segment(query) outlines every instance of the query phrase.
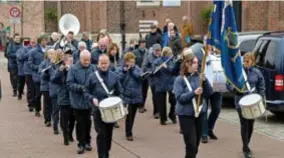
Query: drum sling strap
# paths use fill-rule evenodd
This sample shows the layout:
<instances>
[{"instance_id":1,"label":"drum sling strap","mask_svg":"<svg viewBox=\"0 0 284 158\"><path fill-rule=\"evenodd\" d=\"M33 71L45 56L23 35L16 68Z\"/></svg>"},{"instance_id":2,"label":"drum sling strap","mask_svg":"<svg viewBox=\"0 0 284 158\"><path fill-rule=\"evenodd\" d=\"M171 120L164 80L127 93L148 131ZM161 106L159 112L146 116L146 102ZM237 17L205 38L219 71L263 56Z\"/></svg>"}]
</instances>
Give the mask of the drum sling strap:
<instances>
[{"instance_id":1,"label":"drum sling strap","mask_svg":"<svg viewBox=\"0 0 284 158\"><path fill-rule=\"evenodd\" d=\"M204 105L199 106L198 112L197 109L197 105L195 97L193 97L192 100L193 108L194 106L195 115L196 119L198 117L203 106ZM186 84L188 89L189 89L189 92L193 91L191 86L189 82L185 76L183 78Z\"/></svg>"},{"instance_id":2,"label":"drum sling strap","mask_svg":"<svg viewBox=\"0 0 284 158\"><path fill-rule=\"evenodd\" d=\"M110 96L111 96L113 92L114 91L109 92L109 91L105 84L103 80L100 76L97 70L95 73L101 85L109 97Z\"/></svg>"}]
</instances>

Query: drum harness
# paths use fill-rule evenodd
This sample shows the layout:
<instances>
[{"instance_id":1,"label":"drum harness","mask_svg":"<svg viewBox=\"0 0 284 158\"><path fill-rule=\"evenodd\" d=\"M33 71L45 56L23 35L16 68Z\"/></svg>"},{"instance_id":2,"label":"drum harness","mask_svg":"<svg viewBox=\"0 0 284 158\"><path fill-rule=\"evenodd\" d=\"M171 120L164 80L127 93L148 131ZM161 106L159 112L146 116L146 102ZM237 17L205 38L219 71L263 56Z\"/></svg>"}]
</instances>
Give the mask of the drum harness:
<instances>
[{"instance_id":1,"label":"drum harness","mask_svg":"<svg viewBox=\"0 0 284 158\"><path fill-rule=\"evenodd\" d=\"M113 91L109 92L109 91L105 84L103 80L100 76L97 70L95 73L101 85L105 91L108 95L109 96L111 96L113 93ZM113 142L117 145L121 147L138 158L142 158L142 157L138 155L126 147L120 143L112 139Z\"/></svg>"}]
</instances>

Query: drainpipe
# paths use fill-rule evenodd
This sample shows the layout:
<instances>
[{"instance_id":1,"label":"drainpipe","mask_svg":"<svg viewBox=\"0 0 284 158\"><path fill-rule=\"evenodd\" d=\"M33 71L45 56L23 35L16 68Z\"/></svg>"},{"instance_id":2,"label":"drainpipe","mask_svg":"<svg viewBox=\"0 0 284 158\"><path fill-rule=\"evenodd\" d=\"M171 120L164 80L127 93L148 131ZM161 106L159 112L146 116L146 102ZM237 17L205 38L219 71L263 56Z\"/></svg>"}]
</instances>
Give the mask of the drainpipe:
<instances>
[{"instance_id":1,"label":"drainpipe","mask_svg":"<svg viewBox=\"0 0 284 158\"><path fill-rule=\"evenodd\" d=\"M125 22L124 11L125 13L124 1L120 1L120 27L121 39L122 51L125 50L126 39L125 34Z\"/></svg>"}]
</instances>

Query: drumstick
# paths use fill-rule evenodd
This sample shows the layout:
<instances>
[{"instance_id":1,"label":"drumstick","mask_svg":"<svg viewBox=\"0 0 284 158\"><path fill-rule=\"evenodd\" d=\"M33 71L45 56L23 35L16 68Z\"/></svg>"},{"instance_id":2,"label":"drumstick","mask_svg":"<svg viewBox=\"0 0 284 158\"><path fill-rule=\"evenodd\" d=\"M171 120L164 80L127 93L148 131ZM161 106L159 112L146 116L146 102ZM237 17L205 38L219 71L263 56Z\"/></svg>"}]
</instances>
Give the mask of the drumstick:
<instances>
[{"instance_id":1,"label":"drumstick","mask_svg":"<svg viewBox=\"0 0 284 158\"><path fill-rule=\"evenodd\" d=\"M201 73L203 74L205 70L206 59L208 54L206 45L205 48L205 50L201 50L206 52L202 53L205 55L203 55L202 64ZM199 110L199 108L201 100L201 94L199 94L198 97L197 108L195 109ZM200 87L203 88L203 83L202 85L203 82L200 78Z\"/></svg>"}]
</instances>

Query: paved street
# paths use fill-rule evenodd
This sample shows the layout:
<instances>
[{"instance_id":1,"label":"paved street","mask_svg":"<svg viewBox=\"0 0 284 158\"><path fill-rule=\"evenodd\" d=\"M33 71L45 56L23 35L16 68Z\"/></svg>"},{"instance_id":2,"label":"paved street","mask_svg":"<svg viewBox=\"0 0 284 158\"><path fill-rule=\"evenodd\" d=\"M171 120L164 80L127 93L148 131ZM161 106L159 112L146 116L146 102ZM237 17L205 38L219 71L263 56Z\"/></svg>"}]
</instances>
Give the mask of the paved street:
<instances>
[{"instance_id":1,"label":"paved street","mask_svg":"<svg viewBox=\"0 0 284 158\"><path fill-rule=\"evenodd\" d=\"M52 128L45 127L43 121L43 117L37 118L27 110L26 100L19 101L11 96L12 92L10 87L9 77L5 67L6 60L2 57L2 53L0 53L0 74L2 85L3 97L0 103L0 123L1 127L0 134L0 142L1 146L0 151L1 158L74 158L79 157L88 158L92 158L96 157L95 144L95 132L92 127L92 144L94 151L88 152L81 156L76 155L76 144L75 142L67 147L63 145L63 140L62 135L53 135ZM179 130L178 125L174 125L170 124L166 126L160 126L158 120L154 120L151 115L152 111L149 99L147 105L148 112L144 114L138 114L134 130L134 142L125 141L123 120L120 121L121 129L115 129L112 149L111 154L111 158L182 158L184 155L184 146L182 138L178 132ZM216 127L216 133L219 138L217 141L211 141L207 144L201 144L199 158L242 158L241 147L241 140L239 134L239 127L237 114L233 108L224 107L222 112L221 117L218 121ZM269 115L267 123L262 117L257 122L251 144L252 149L256 158L281 158L283 153L284 139L284 120L278 120L274 117Z\"/></svg>"}]
</instances>

